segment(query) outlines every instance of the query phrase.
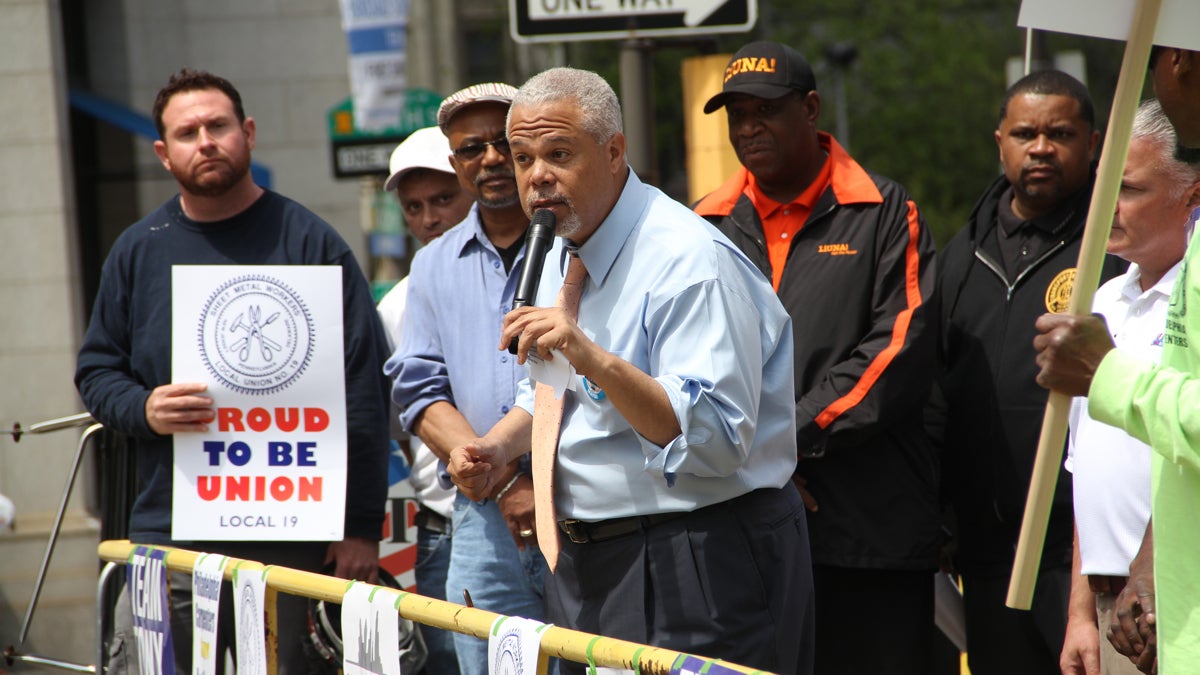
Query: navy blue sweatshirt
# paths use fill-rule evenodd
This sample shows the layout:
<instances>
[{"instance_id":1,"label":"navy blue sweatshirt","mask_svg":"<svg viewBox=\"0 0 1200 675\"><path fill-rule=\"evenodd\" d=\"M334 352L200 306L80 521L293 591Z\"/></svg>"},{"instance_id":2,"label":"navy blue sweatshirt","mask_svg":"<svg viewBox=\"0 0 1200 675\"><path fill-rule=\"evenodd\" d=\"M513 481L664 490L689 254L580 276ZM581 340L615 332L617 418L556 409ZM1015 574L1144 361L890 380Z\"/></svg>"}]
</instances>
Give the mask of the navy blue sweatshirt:
<instances>
[{"instance_id":1,"label":"navy blue sweatshirt","mask_svg":"<svg viewBox=\"0 0 1200 675\"><path fill-rule=\"evenodd\" d=\"M377 540L381 536L386 496L388 445L386 408L388 385L380 370L387 355L386 340L364 277L347 244L328 224L298 203L267 190L252 206L227 221L195 223L183 213L178 195L126 230L117 240L104 265L92 317L78 358L75 382L86 407L98 421L133 438L137 451L139 491L130 520L130 539L136 543L171 544L171 520L173 449L172 438L151 431L145 416L145 402L154 388L171 382L171 269L174 264L219 265L338 265L342 267L346 398L348 441L345 535Z\"/></svg>"}]
</instances>

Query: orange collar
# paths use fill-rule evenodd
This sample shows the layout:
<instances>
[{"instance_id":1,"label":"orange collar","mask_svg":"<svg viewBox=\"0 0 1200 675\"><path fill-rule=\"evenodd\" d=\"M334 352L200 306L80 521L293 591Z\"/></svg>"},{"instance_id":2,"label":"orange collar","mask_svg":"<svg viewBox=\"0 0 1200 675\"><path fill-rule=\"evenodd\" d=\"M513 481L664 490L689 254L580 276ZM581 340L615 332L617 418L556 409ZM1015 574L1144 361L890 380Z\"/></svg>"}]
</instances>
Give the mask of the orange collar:
<instances>
[{"instance_id":1,"label":"orange collar","mask_svg":"<svg viewBox=\"0 0 1200 675\"><path fill-rule=\"evenodd\" d=\"M882 203L882 197L874 182L866 172L842 147L832 136L824 132L818 132L819 144L829 155L831 168L831 182L835 197L840 204ZM703 198L693 209L701 216L728 216L753 179L745 167L741 167L718 188Z\"/></svg>"}]
</instances>

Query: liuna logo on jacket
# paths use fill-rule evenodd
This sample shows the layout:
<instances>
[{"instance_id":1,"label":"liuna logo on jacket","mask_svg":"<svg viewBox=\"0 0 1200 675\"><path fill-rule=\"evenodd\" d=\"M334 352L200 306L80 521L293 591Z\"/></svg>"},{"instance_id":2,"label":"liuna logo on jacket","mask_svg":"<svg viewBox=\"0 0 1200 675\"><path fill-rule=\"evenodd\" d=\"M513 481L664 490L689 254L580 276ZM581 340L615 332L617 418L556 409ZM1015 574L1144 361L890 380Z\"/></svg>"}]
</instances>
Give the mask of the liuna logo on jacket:
<instances>
[{"instance_id":1,"label":"liuna logo on jacket","mask_svg":"<svg viewBox=\"0 0 1200 675\"><path fill-rule=\"evenodd\" d=\"M1063 270L1056 275L1047 286L1045 297L1045 305L1047 310L1052 313L1062 313L1067 310L1076 274L1076 268L1071 267Z\"/></svg>"},{"instance_id":2,"label":"liuna logo on jacket","mask_svg":"<svg viewBox=\"0 0 1200 675\"><path fill-rule=\"evenodd\" d=\"M855 255L858 253L857 249L851 249L849 243L826 243L818 245L818 254L825 254L833 256L850 255Z\"/></svg>"}]
</instances>

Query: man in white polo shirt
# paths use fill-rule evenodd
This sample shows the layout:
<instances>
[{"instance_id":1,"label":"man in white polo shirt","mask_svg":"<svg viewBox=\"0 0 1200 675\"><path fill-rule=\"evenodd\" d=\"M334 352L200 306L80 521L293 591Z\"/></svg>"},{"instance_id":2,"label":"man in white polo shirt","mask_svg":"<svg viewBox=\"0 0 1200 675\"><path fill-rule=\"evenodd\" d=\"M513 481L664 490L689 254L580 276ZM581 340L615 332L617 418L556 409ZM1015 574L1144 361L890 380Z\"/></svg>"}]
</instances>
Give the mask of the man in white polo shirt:
<instances>
[{"instance_id":1,"label":"man in white polo shirt","mask_svg":"<svg viewBox=\"0 0 1200 675\"><path fill-rule=\"evenodd\" d=\"M1076 534L1068 623L1060 664L1064 675L1135 675L1139 670L1130 659L1119 654L1103 635L1111 624L1114 601L1129 577L1131 564L1138 564L1142 546L1148 555L1151 546L1150 447L1117 428L1092 419L1087 413L1087 398L1073 400L1067 469L1073 472ZM1160 362L1169 301L1191 231L1192 221L1190 204L1200 192L1200 167L1190 166L1172 157L1176 142L1175 132L1157 100L1149 100L1139 108L1134 125L1115 216L1106 250L1132 263L1128 272L1105 283L1094 296L1093 311L1104 316L1118 349L1147 361Z\"/></svg>"}]
</instances>

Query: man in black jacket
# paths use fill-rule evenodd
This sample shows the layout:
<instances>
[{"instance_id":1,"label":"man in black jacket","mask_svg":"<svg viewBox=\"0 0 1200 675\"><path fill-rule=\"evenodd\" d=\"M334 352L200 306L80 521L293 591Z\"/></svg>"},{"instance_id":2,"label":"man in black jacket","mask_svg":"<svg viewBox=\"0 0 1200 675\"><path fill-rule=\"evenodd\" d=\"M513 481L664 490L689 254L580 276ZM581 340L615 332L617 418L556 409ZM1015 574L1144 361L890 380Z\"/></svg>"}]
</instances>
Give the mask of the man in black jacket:
<instances>
[{"instance_id":1,"label":"man in black jacket","mask_svg":"<svg viewBox=\"0 0 1200 675\"><path fill-rule=\"evenodd\" d=\"M723 232L764 272L793 318L797 436L801 458L794 477L806 501L814 568L817 643L815 673L930 673L933 620L933 579L940 544L936 452L922 425L922 409L933 378L936 339L928 300L934 292L933 242L913 200L899 183L864 171L832 137L816 130L821 104L812 70L799 52L778 43L754 42L737 51L726 70L723 91L706 102L706 113L726 107L730 141L744 167L694 208Z\"/></svg>"},{"instance_id":2,"label":"man in black jacket","mask_svg":"<svg viewBox=\"0 0 1200 675\"><path fill-rule=\"evenodd\" d=\"M1005 95L995 136L1004 173L983 193L968 222L940 256L938 277L944 371L943 387L948 406L944 450L946 490L957 518L957 565L963 579L969 662L974 675L1059 673L1058 660L1065 631L1073 535L1072 498L1068 474L1059 476L1031 613L1008 609L1005 601L1047 395L1035 382L1034 320L1044 312L1065 312L1073 283L1076 262L1094 180L1092 161L1099 138L1090 97L1083 84L1059 71L1039 71L1016 82ZM1119 261L1106 260L1104 275L1108 279L1119 270Z\"/></svg>"}]
</instances>

